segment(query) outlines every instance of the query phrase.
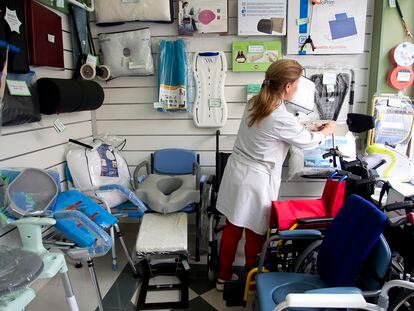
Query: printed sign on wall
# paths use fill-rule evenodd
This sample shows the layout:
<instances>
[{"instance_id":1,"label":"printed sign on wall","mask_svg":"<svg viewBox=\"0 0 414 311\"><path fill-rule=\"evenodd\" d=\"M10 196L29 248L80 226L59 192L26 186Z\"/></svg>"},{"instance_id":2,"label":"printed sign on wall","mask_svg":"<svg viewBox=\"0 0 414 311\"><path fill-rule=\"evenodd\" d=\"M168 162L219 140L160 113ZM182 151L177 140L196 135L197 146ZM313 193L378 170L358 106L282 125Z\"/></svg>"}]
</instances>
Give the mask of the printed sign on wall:
<instances>
[{"instance_id":1,"label":"printed sign on wall","mask_svg":"<svg viewBox=\"0 0 414 311\"><path fill-rule=\"evenodd\" d=\"M366 16L367 8L367 0L322 0L320 4L314 4L309 0L295 0L289 1L288 16L287 54L352 54L363 53L364 49Z\"/></svg>"},{"instance_id":2,"label":"printed sign on wall","mask_svg":"<svg viewBox=\"0 0 414 311\"><path fill-rule=\"evenodd\" d=\"M286 10L287 0L276 0L272 1L264 0L238 0L238 36L257 35L286 35Z\"/></svg>"},{"instance_id":3,"label":"printed sign on wall","mask_svg":"<svg viewBox=\"0 0 414 311\"><path fill-rule=\"evenodd\" d=\"M190 35L200 33L224 33L228 31L227 14L227 0L179 0L178 3L179 7L178 14L178 26L180 35Z\"/></svg>"}]
</instances>

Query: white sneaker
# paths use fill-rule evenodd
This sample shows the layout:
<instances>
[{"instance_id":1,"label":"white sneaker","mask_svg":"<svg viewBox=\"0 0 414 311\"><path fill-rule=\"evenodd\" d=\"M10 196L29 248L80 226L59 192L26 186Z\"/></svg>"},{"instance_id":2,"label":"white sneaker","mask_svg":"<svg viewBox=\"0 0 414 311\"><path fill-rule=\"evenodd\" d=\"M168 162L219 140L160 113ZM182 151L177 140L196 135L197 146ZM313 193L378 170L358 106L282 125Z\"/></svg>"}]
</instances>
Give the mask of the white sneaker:
<instances>
[{"instance_id":1,"label":"white sneaker","mask_svg":"<svg viewBox=\"0 0 414 311\"><path fill-rule=\"evenodd\" d=\"M227 280L222 280L224 279L217 278L216 285L216 289L219 291L223 291L224 289L224 285ZM239 278L237 274L232 274L232 276L231 280L234 281L238 280Z\"/></svg>"}]
</instances>

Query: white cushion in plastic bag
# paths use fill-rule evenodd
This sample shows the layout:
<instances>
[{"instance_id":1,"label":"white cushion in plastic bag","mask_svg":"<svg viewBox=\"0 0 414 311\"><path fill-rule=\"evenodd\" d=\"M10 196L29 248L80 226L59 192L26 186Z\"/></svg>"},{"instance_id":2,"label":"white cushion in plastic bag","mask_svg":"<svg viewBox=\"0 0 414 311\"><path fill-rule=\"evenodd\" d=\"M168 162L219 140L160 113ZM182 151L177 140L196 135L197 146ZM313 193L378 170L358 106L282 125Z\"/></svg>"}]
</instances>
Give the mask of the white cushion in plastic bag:
<instances>
[{"instance_id":1,"label":"white cushion in plastic bag","mask_svg":"<svg viewBox=\"0 0 414 311\"><path fill-rule=\"evenodd\" d=\"M96 149L88 149L76 147L69 150L66 155L67 164L73 180L74 187L82 191L87 190L94 189L100 186L111 184L117 184L130 188L130 173L126 162L117 149L113 150L117 164L118 170L118 177L101 176L102 165L101 158ZM123 203L127 201L127 198L116 191L111 191L103 192L95 192L98 198L111 208Z\"/></svg>"},{"instance_id":2,"label":"white cushion in plastic bag","mask_svg":"<svg viewBox=\"0 0 414 311\"><path fill-rule=\"evenodd\" d=\"M95 0L95 11L97 24L104 23L112 23L132 21L151 21L170 22L172 18L172 10L170 0L141 0L133 2L129 2L118 0Z\"/></svg>"},{"instance_id":3,"label":"white cushion in plastic bag","mask_svg":"<svg viewBox=\"0 0 414 311\"><path fill-rule=\"evenodd\" d=\"M196 179L196 175L186 175L170 176L155 174L151 174L141 183L135 193L150 209L160 213L172 213L180 210L192 203L198 203L200 199L200 191L195 189Z\"/></svg>"},{"instance_id":4,"label":"white cushion in plastic bag","mask_svg":"<svg viewBox=\"0 0 414 311\"><path fill-rule=\"evenodd\" d=\"M136 249L137 255L171 253L187 253L187 213L181 213L162 214L154 213L146 213L143 217L136 243Z\"/></svg>"},{"instance_id":5,"label":"white cushion in plastic bag","mask_svg":"<svg viewBox=\"0 0 414 311\"><path fill-rule=\"evenodd\" d=\"M134 30L109 33L100 33L98 36L101 54L101 59L102 63L109 67L113 78L123 76L135 76L154 75L154 68L151 50L151 41L150 32L148 28Z\"/></svg>"}]
</instances>

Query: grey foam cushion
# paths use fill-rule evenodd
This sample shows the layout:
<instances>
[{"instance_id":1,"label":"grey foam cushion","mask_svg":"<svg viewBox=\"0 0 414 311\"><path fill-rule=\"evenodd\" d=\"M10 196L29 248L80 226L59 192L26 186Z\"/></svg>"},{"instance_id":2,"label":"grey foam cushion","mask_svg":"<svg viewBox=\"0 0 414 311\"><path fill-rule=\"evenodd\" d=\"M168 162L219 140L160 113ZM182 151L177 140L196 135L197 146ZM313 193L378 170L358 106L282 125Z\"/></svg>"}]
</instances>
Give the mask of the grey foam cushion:
<instances>
[{"instance_id":1,"label":"grey foam cushion","mask_svg":"<svg viewBox=\"0 0 414 311\"><path fill-rule=\"evenodd\" d=\"M166 214L178 211L192 203L198 203L200 199L200 194L199 190L196 190L196 176L192 175L168 176L156 174L151 174L141 183L135 193L149 208L157 212Z\"/></svg>"}]
</instances>

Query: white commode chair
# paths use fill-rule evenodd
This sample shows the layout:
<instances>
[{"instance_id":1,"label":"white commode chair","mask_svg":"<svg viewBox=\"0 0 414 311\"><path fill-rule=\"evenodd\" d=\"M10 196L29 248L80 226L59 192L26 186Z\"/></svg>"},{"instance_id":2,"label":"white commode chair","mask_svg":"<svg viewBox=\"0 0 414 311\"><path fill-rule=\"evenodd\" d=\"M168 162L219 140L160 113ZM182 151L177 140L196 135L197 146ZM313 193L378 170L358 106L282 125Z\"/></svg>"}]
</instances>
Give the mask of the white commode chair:
<instances>
[{"instance_id":1,"label":"white commode chair","mask_svg":"<svg viewBox=\"0 0 414 311\"><path fill-rule=\"evenodd\" d=\"M151 155L151 164L145 161L138 165L134 173L135 193L147 206L149 210L143 217L136 244L136 254L143 272L143 280L137 306L140 309L155 308L159 309L168 308L188 308L188 280L187 271L189 267L187 260L188 256L187 237L187 213L196 213L196 251L195 258L199 261L200 211L200 197L201 179L198 155L192 151L183 149L161 149ZM145 303L147 292L161 290L180 290L181 295L180 301L160 303ZM166 284L160 284L150 285L150 278L160 274L175 276L179 281ZM147 170L147 176L139 176L139 172L145 166Z\"/></svg>"}]
</instances>

